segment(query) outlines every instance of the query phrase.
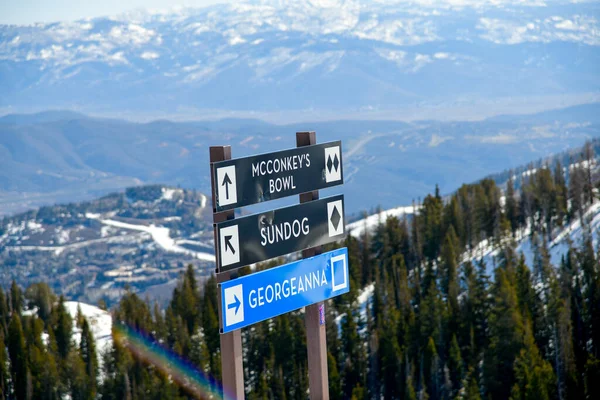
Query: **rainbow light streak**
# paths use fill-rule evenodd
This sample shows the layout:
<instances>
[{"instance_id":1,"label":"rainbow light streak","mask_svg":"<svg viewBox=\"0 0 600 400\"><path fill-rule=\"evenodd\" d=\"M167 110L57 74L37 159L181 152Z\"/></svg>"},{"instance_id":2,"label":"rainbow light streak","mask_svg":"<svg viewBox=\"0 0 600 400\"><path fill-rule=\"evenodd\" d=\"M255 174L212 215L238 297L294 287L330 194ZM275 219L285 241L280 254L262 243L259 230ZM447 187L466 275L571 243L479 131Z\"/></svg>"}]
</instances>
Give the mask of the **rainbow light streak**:
<instances>
[{"instance_id":1,"label":"rainbow light streak","mask_svg":"<svg viewBox=\"0 0 600 400\"><path fill-rule=\"evenodd\" d=\"M129 350L138 358L153 365L163 373L168 376L190 394L200 399L218 399L222 398L225 400L231 399L231 397L226 395L222 392L221 384L213 378L202 372L195 366L172 351L166 348L148 336L125 325L116 323L114 325L114 340Z\"/></svg>"}]
</instances>

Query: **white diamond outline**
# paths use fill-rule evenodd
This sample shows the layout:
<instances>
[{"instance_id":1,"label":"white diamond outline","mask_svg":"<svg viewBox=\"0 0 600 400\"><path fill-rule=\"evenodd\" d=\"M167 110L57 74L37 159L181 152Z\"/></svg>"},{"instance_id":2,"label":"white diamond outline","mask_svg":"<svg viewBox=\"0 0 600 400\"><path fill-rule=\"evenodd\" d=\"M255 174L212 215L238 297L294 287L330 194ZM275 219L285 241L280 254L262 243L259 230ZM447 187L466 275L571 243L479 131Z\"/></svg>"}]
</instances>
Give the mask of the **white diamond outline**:
<instances>
[{"instance_id":1,"label":"white diamond outline","mask_svg":"<svg viewBox=\"0 0 600 400\"><path fill-rule=\"evenodd\" d=\"M331 265L332 287L332 291L336 291L344 289L347 287L347 263L346 254L341 254L331 258ZM344 283L336 285L335 282L335 275L334 264L339 261L343 261Z\"/></svg>"}]
</instances>

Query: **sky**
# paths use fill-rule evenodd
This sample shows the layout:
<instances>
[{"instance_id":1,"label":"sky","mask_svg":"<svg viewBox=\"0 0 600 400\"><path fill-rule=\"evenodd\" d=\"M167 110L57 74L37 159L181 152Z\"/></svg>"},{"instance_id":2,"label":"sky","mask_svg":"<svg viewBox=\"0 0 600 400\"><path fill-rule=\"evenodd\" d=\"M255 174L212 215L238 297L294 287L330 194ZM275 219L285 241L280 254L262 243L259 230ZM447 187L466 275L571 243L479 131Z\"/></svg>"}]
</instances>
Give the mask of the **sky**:
<instances>
[{"instance_id":1,"label":"sky","mask_svg":"<svg viewBox=\"0 0 600 400\"><path fill-rule=\"evenodd\" d=\"M140 8L153 9L168 9L178 6L202 7L220 3L232 2L231 0L116 0L0 0L0 24L14 24L21 25L42 22L71 21L86 18L113 15Z\"/></svg>"}]
</instances>

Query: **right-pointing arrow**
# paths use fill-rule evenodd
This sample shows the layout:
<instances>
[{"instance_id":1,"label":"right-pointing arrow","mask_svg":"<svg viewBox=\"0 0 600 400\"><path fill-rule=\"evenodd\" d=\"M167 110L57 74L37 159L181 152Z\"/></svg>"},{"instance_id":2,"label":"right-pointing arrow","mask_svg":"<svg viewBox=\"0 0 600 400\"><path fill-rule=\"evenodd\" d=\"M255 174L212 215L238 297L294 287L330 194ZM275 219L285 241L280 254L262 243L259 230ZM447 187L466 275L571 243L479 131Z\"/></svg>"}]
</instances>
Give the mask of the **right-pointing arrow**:
<instances>
[{"instance_id":1,"label":"right-pointing arrow","mask_svg":"<svg viewBox=\"0 0 600 400\"><path fill-rule=\"evenodd\" d=\"M232 253L233 254L237 253L236 252L231 242L233 236L231 235L226 235L225 237L224 235L225 245L225 250L226 252L229 247Z\"/></svg>"},{"instance_id":2,"label":"right-pointing arrow","mask_svg":"<svg viewBox=\"0 0 600 400\"><path fill-rule=\"evenodd\" d=\"M241 301L238 299L237 295L234 294L234 300L236 300L232 303L228 304L227 308L230 309L235 308L234 314L238 314L237 313L241 305Z\"/></svg>"}]
</instances>

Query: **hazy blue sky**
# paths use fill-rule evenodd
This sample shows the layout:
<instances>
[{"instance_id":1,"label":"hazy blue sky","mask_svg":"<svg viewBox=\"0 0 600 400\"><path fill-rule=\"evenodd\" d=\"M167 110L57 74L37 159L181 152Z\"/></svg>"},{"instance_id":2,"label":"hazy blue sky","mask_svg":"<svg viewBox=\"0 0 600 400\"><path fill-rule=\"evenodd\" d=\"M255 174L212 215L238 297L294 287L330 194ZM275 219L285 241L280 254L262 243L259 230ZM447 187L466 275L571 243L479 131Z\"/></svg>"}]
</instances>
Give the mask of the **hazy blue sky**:
<instances>
[{"instance_id":1,"label":"hazy blue sky","mask_svg":"<svg viewBox=\"0 0 600 400\"><path fill-rule=\"evenodd\" d=\"M36 22L47 22L73 20L89 17L96 17L116 14L133 9L146 8L168 9L174 6L205 6L218 3L232 2L232 0L115 0L0 0L0 24L30 24Z\"/></svg>"}]
</instances>

